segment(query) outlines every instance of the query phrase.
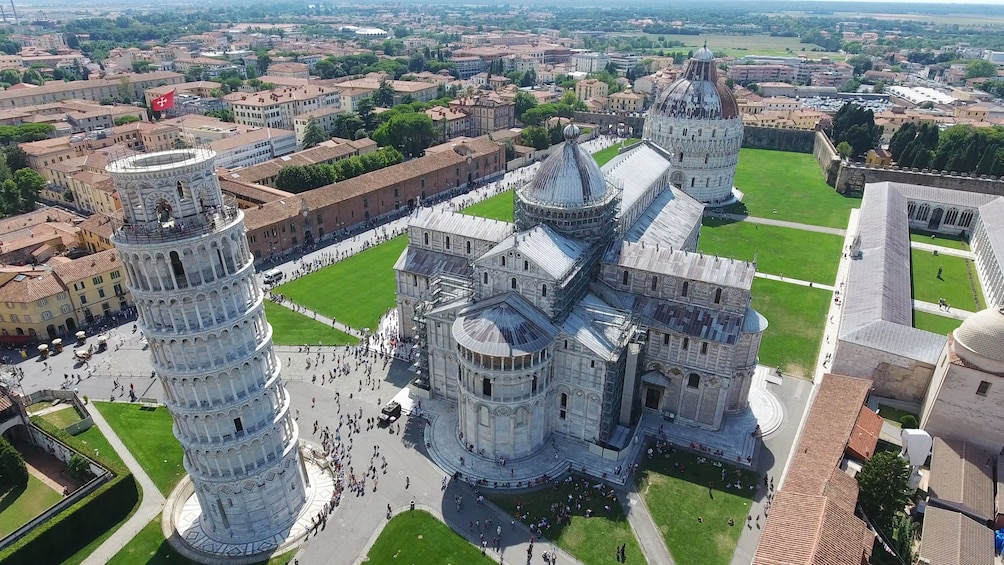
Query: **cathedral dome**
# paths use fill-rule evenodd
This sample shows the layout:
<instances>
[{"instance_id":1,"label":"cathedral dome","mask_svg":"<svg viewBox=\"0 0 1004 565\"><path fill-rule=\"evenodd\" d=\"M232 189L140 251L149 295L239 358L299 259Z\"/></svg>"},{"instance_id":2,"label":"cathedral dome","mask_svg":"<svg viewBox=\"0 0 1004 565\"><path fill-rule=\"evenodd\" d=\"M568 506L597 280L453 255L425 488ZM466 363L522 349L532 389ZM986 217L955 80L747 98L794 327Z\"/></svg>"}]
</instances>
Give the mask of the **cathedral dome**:
<instances>
[{"instance_id":1,"label":"cathedral dome","mask_svg":"<svg viewBox=\"0 0 1004 565\"><path fill-rule=\"evenodd\" d=\"M548 347L558 332L546 319L532 320L516 305L506 299L472 314L459 316L455 321L452 328L453 337L461 347L479 354L500 357L513 357L535 353Z\"/></svg>"},{"instance_id":2,"label":"cathedral dome","mask_svg":"<svg viewBox=\"0 0 1004 565\"><path fill-rule=\"evenodd\" d=\"M663 90L651 109L650 114L662 114L672 117L706 119L731 119L740 116L738 106L731 91L723 82L719 82L713 52L705 46L698 50L688 62L682 77Z\"/></svg>"},{"instance_id":3,"label":"cathedral dome","mask_svg":"<svg viewBox=\"0 0 1004 565\"><path fill-rule=\"evenodd\" d=\"M966 361L983 369L999 373L1004 367L1004 308L988 308L972 315L963 322L953 333L955 344L955 352Z\"/></svg>"},{"instance_id":4,"label":"cathedral dome","mask_svg":"<svg viewBox=\"0 0 1004 565\"><path fill-rule=\"evenodd\" d=\"M523 198L535 204L557 207L574 207L587 206L604 201L607 196L606 182L597 163L577 142L580 131L574 124L570 124L563 129L565 142L561 150L553 153L543 162L533 179L522 191Z\"/></svg>"}]
</instances>

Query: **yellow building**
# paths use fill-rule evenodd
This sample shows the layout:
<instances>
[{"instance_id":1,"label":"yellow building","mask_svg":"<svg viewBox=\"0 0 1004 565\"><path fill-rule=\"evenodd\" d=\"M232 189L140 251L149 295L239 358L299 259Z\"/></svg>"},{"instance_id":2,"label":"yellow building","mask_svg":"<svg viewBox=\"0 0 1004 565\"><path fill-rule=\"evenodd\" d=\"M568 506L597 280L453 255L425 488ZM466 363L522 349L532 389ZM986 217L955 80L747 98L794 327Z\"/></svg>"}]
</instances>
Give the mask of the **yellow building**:
<instances>
[{"instance_id":1,"label":"yellow building","mask_svg":"<svg viewBox=\"0 0 1004 565\"><path fill-rule=\"evenodd\" d=\"M609 109L613 111L628 112L640 112L643 110L645 98L644 95L628 91L624 92L618 92L609 96Z\"/></svg>"},{"instance_id":2,"label":"yellow building","mask_svg":"<svg viewBox=\"0 0 1004 565\"><path fill-rule=\"evenodd\" d=\"M892 155L886 150L881 148L869 150L866 154L866 158L865 160L867 164L875 166L887 166L892 164Z\"/></svg>"},{"instance_id":3,"label":"yellow building","mask_svg":"<svg viewBox=\"0 0 1004 565\"><path fill-rule=\"evenodd\" d=\"M608 93L609 87L605 82L595 79L585 79L575 83L575 94L578 99L584 101L590 99L607 97Z\"/></svg>"},{"instance_id":4,"label":"yellow building","mask_svg":"<svg viewBox=\"0 0 1004 565\"><path fill-rule=\"evenodd\" d=\"M133 303L124 282L124 271L116 250L112 249L74 260L60 257L54 258L46 265L30 267L0 267L0 341L11 343L23 343L35 339L47 341L56 337L69 337L80 327L94 322L96 317L126 308Z\"/></svg>"}]
</instances>

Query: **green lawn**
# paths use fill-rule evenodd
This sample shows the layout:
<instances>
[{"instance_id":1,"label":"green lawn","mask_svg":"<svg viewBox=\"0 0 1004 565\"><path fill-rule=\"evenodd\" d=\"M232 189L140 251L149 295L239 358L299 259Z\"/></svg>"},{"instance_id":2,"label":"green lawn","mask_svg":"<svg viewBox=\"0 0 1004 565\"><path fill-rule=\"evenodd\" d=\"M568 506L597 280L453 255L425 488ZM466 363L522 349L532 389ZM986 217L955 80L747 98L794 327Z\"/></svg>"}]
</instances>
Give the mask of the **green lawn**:
<instances>
[{"instance_id":1,"label":"green lawn","mask_svg":"<svg viewBox=\"0 0 1004 565\"><path fill-rule=\"evenodd\" d=\"M923 232L911 232L910 237L911 241L918 242L967 251L972 250L967 242L961 238L948 236L941 234L934 234Z\"/></svg>"},{"instance_id":2,"label":"green lawn","mask_svg":"<svg viewBox=\"0 0 1004 565\"><path fill-rule=\"evenodd\" d=\"M510 222L512 222L514 217L514 192L509 190L472 205L464 209L463 213L474 216Z\"/></svg>"},{"instance_id":3,"label":"green lawn","mask_svg":"<svg viewBox=\"0 0 1004 565\"><path fill-rule=\"evenodd\" d=\"M962 320L947 317L920 311L914 309L913 314L913 327L942 335L946 335L952 332L961 325Z\"/></svg>"},{"instance_id":4,"label":"green lawn","mask_svg":"<svg viewBox=\"0 0 1004 565\"><path fill-rule=\"evenodd\" d=\"M66 405L66 407L43 415L41 417L55 426L61 429L65 429L69 426L78 422L82 419L76 411L71 405Z\"/></svg>"},{"instance_id":5,"label":"green lawn","mask_svg":"<svg viewBox=\"0 0 1004 565\"><path fill-rule=\"evenodd\" d=\"M358 339L306 316L295 312L284 306L278 305L266 300L264 304L267 319L273 328L273 343L277 345L313 345L319 343L325 345L335 345L358 344Z\"/></svg>"},{"instance_id":6,"label":"green lawn","mask_svg":"<svg viewBox=\"0 0 1004 565\"><path fill-rule=\"evenodd\" d=\"M379 318L395 305L395 281L393 266L407 244L407 237L402 235L306 276L279 286L273 292L281 293L298 304L323 314L351 327L361 329L365 328L376 329Z\"/></svg>"},{"instance_id":7,"label":"green lawn","mask_svg":"<svg viewBox=\"0 0 1004 565\"><path fill-rule=\"evenodd\" d=\"M890 422L893 425L897 427L901 427L900 420L903 416L910 415L914 416L919 421L919 414L880 404L879 407L879 413L885 420Z\"/></svg>"},{"instance_id":8,"label":"green lawn","mask_svg":"<svg viewBox=\"0 0 1004 565\"><path fill-rule=\"evenodd\" d=\"M734 213L747 212L752 216L846 229L851 208L860 207L860 199L839 194L826 184L813 155L790 152L742 148L735 178L735 186L744 193L743 203L730 206L727 210Z\"/></svg>"},{"instance_id":9,"label":"green lawn","mask_svg":"<svg viewBox=\"0 0 1004 565\"><path fill-rule=\"evenodd\" d=\"M641 141L639 138L630 138L623 141L623 146L620 142L614 145L593 153L593 157L599 166L603 166L617 155L622 147L628 147Z\"/></svg>"},{"instance_id":10,"label":"green lawn","mask_svg":"<svg viewBox=\"0 0 1004 565\"><path fill-rule=\"evenodd\" d=\"M544 530L544 537L552 541L586 565L610 564L617 545L626 544L627 563L645 563L643 556L620 504L601 495L599 491L591 488L593 482L577 476L572 484L562 483L558 489L547 487L537 491L518 494L496 494L489 498L515 518L519 504L519 515L529 514L528 521L537 521L546 516L553 524ZM552 504L567 504L569 494L576 498L583 492L588 497L581 501L582 508L574 508L571 520L557 524L551 509ZM593 510L593 517L587 518L584 513L588 509ZM608 513L603 506L611 507Z\"/></svg>"},{"instance_id":11,"label":"green lawn","mask_svg":"<svg viewBox=\"0 0 1004 565\"><path fill-rule=\"evenodd\" d=\"M363 561L377 565L397 563L404 565L488 565L496 562L492 558L481 556L479 549L454 532L442 522L427 512L416 510L397 515L388 522Z\"/></svg>"},{"instance_id":12,"label":"green lawn","mask_svg":"<svg viewBox=\"0 0 1004 565\"><path fill-rule=\"evenodd\" d=\"M769 324L763 338L759 352L759 363L773 367L780 366L785 373L811 378L822 339L829 303L833 296L830 292L773 280L756 278L752 287L752 307L767 318Z\"/></svg>"},{"instance_id":13,"label":"green lawn","mask_svg":"<svg viewBox=\"0 0 1004 565\"><path fill-rule=\"evenodd\" d=\"M161 528L161 517L158 516L140 531L133 539L108 561L107 565L179 565L197 564L177 553L164 538ZM288 552L274 557L265 562L260 562L255 565L285 565L292 560L293 552Z\"/></svg>"},{"instance_id":14,"label":"green lawn","mask_svg":"<svg viewBox=\"0 0 1004 565\"><path fill-rule=\"evenodd\" d=\"M699 464L696 455L678 450L662 455L656 453L653 458L643 457L639 488L654 521L659 529L674 560L679 565L726 565L730 562L739 537L745 527L754 491L746 487L758 484L758 476L752 471L738 471L733 466L716 467L710 462ZM725 488L726 481L734 485L738 480L743 489ZM709 491L709 484L713 485L713 497ZM735 522L731 527L727 522L730 518ZM724 469L725 481L721 478Z\"/></svg>"},{"instance_id":15,"label":"green lawn","mask_svg":"<svg viewBox=\"0 0 1004 565\"><path fill-rule=\"evenodd\" d=\"M972 261L964 258L941 254L936 256L929 252L911 248L911 271L912 293L914 299L938 304L939 299L944 298L950 306L971 311L978 311L985 308L984 296ZM941 277L936 276L941 268Z\"/></svg>"},{"instance_id":16,"label":"green lawn","mask_svg":"<svg viewBox=\"0 0 1004 565\"><path fill-rule=\"evenodd\" d=\"M713 218L706 217L702 226L698 249L704 253L750 261L757 260L757 271L830 285L834 284L844 240L839 236L780 227L742 222L723 223Z\"/></svg>"},{"instance_id":17,"label":"green lawn","mask_svg":"<svg viewBox=\"0 0 1004 565\"><path fill-rule=\"evenodd\" d=\"M167 496L186 473L182 463L183 455L182 447L172 432L172 420L168 410L163 406L150 411L136 404L99 402L94 404L112 427L122 442L147 473L163 495Z\"/></svg>"},{"instance_id":18,"label":"green lawn","mask_svg":"<svg viewBox=\"0 0 1004 565\"><path fill-rule=\"evenodd\" d=\"M23 488L8 489L0 493L0 537L8 535L62 499L62 494L54 490L29 473L28 484Z\"/></svg>"}]
</instances>

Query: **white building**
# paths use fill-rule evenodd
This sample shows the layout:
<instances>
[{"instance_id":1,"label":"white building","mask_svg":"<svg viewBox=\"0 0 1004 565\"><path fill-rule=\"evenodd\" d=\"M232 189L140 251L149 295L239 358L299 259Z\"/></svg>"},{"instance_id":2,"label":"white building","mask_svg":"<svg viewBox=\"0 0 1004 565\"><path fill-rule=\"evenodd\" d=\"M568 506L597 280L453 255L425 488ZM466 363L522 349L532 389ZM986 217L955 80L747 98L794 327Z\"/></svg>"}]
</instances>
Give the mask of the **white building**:
<instances>
[{"instance_id":1,"label":"white building","mask_svg":"<svg viewBox=\"0 0 1004 565\"><path fill-rule=\"evenodd\" d=\"M516 191L516 224L423 208L408 224L409 244L395 266L401 320L416 320L414 332L403 322L404 334L423 345L419 365L433 396L457 405L458 436L440 441L460 441L473 458L526 457L547 445L552 434L622 450L643 410L712 430L719 430L728 414L744 411L766 319L750 308L750 288L755 270L754 264L695 253L704 206L669 184L672 168L669 156L652 144L640 143L610 161L602 171L577 142L578 127L567 126L564 145L553 150L532 180Z\"/></svg>"},{"instance_id":2,"label":"white building","mask_svg":"<svg viewBox=\"0 0 1004 565\"><path fill-rule=\"evenodd\" d=\"M645 122L643 137L653 141L673 156L674 170L671 182L705 204L720 204L731 200L735 173L743 137L742 117L732 93L726 85L718 80L717 70L712 51L704 47L696 52L688 64L682 76L659 94Z\"/></svg>"},{"instance_id":3,"label":"white building","mask_svg":"<svg viewBox=\"0 0 1004 565\"><path fill-rule=\"evenodd\" d=\"M202 516L196 521L205 535L223 544L245 544L271 551L283 539L306 501L307 475L298 451L298 427L289 410L289 398L280 377L280 362L272 349L272 330L265 317L262 292L254 277L255 270L245 234L243 214L233 202L225 201L215 173L214 152L204 149L186 149L126 157L107 166L123 204L123 225L112 237L126 270L128 286L136 303L140 325L149 342L153 366L165 392L165 402L174 420L174 433L184 450L184 465L192 480Z\"/></svg>"},{"instance_id":4,"label":"white building","mask_svg":"<svg viewBox=\"0 0 1004 565\"><path fill-rule=\"evenodd\" d=\"M611 61L610 56L604 53L592 52L574 52L571 57L571 62L570 66L574 68L575 71L589 73L596 73L604 70Z\"/></svg>"},{"instance_id":5,"label":"white building","mask_svg":"<svg viewBox=\"0 0 1004 565\"><path fill-rule=\"evenodd\" d=\"M237 124L255 127L267 127L294 130L294 120L298 116L311 111L327 108L341 108L341 95L340 90L317 86L294 86L275 90L250 93L235 92L225 95L224 99L233 112L234 120Z\"/></svg>"},{"instance_id":6,"label":"white building","mask_svg":"<svg viewBox=\"0 0 1004 565\"><path fill-rule=\"evenodd\" d=\"M209 143L210 147L217 155L217 165L224 168L233 169L251 166L295 152L297 148L296 133L292 131L268 128L260 128L222 138Z\"/></svg>"}]
</instances>

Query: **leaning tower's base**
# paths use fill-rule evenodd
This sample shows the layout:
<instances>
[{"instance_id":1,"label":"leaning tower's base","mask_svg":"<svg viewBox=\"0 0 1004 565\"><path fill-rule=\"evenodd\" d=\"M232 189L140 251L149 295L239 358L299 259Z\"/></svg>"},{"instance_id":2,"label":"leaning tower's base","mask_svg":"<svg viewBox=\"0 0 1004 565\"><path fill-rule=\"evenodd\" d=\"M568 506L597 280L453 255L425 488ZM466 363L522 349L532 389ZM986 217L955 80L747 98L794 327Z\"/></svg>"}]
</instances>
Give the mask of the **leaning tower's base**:
<instances>
[{"instance_id":1,"label":"leaning tower's base","mask_svg":"<svg viewBox=\"0 0 1004 565\"><path fill-rule=\"evenodd\" d=\"M162 529L166 539L174 549L184 557L200 563L229 563L235 565L251 564L266 560L272 555L280 555L293 549L301 543L312 529L314 520L318 519L326 510L331 511L336 479L333 469L327 468L304 453L303 459L310 485L305 489L306 501L295 521L287 530L253 543L223 543L210 537L202 530L201 510L191 479L186 475L170 494L162 515Z\"/></svg>"}]
</instances>

